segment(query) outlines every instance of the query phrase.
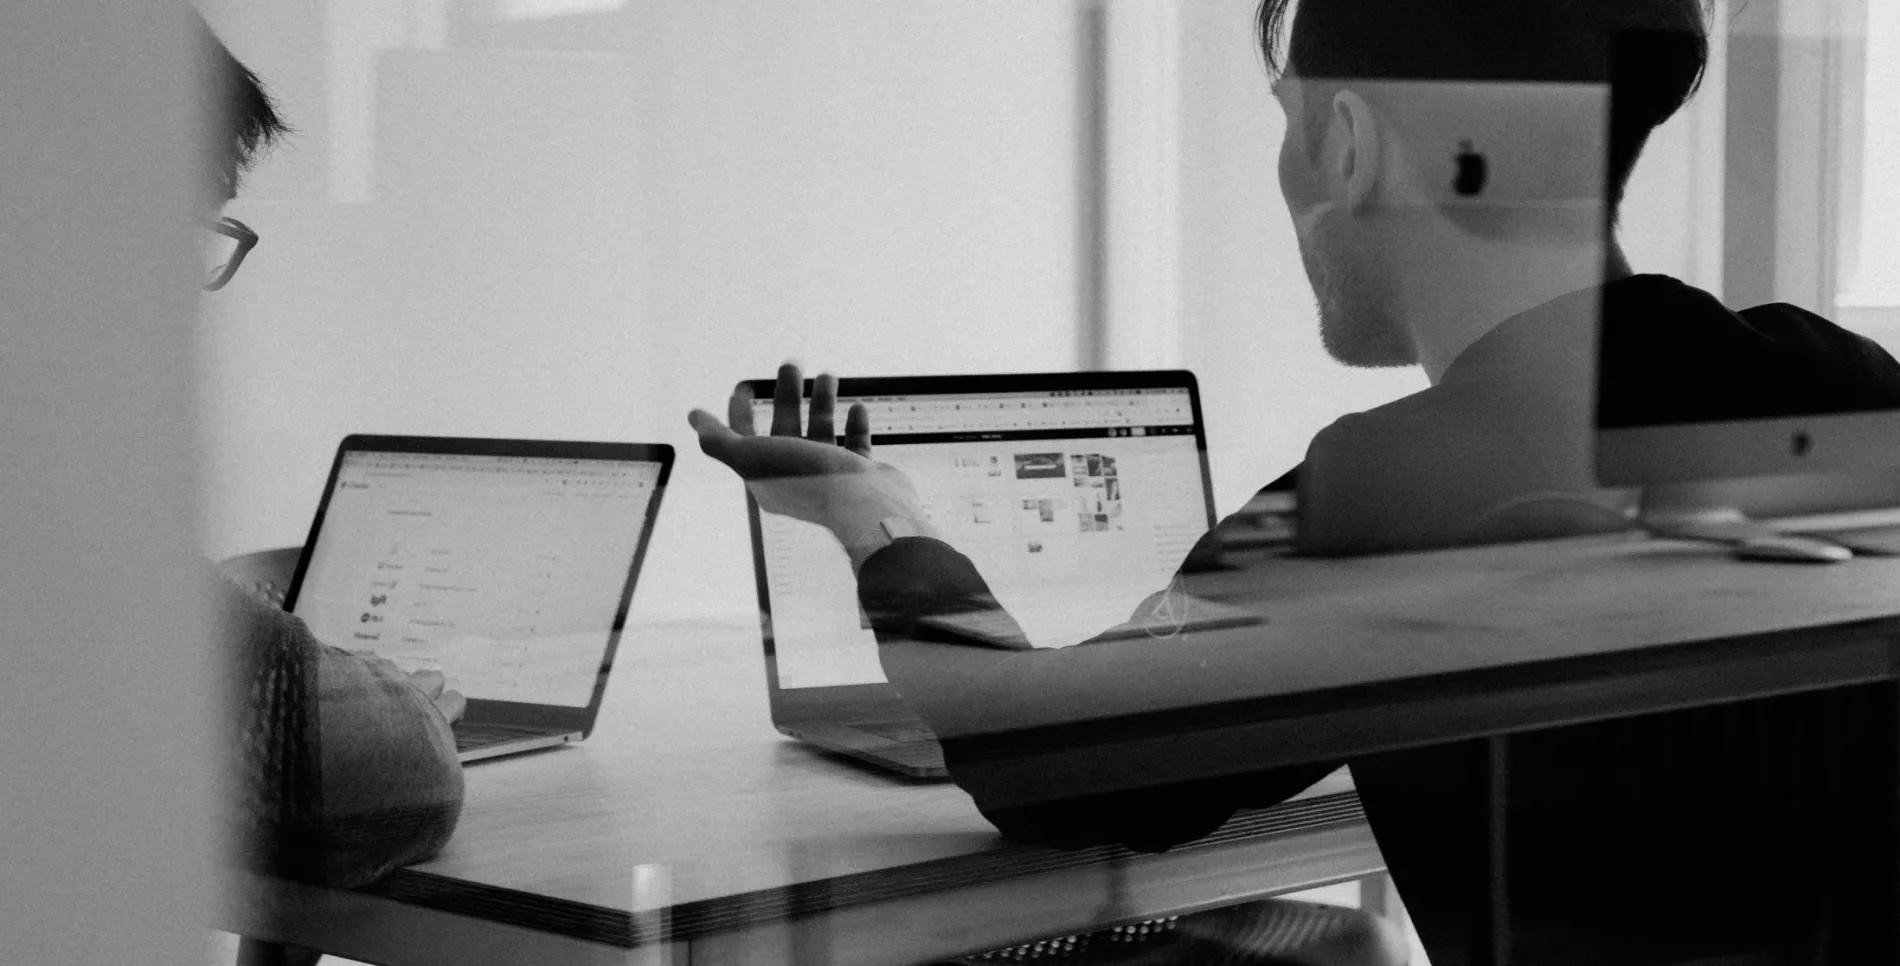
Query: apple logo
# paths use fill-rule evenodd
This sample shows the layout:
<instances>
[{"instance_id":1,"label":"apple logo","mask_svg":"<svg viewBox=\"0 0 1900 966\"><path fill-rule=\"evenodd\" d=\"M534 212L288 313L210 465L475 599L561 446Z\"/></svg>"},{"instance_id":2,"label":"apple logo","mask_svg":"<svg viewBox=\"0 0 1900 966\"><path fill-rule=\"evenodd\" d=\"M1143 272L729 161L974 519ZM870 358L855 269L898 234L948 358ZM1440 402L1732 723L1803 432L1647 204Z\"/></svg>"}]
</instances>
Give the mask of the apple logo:
<instances>
[{"instance_id":1,"label":"apple logo","mask_svg":"<svg viewBox=\"0 0 1900 966\"><path fill-rule=\"evenodd\" d=\"M1457 172L1454 188L1459 195L1465 197L1475 197L1484 191L1488 177L1488 167L1486 159L1483 155L1476 152L1472 141L1463 139L1460 143L1460 153L1456 156Z\"/></svg>"}]
</instances>

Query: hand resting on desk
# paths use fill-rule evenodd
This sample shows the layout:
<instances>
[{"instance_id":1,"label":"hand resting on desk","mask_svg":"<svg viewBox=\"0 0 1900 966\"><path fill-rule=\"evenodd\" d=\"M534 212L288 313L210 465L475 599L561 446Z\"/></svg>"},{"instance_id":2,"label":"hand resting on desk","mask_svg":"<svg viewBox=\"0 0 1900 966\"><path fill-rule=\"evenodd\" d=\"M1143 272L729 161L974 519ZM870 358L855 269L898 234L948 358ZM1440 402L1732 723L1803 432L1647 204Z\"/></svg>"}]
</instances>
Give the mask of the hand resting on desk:
<instances>
[{"instance_id":1,"label":"hand resting on desk","mask_svg":"<svg viewBox=\"0 0 1900 966\"><path fill-rule=\"evenodd\" d=\"M461 720L466 710L466 698L459 691L447 689L445 676L438 670L422 670L414 672L405 672L390 659L369 651L350 651L349 653L392 678L403 679L430 700L450 725Z\"/></svg>"}]
</instances>

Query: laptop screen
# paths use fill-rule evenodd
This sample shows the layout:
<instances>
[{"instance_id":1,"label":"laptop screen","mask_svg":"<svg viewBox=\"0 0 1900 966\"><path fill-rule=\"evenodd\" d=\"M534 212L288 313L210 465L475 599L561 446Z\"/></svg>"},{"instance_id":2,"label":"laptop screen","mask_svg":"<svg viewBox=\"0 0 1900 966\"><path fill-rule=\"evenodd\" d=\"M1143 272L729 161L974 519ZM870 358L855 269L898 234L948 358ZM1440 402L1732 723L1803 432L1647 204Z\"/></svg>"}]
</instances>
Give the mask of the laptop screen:
<instances>
[{"instance_id":1,"label":"laptop screen","mask_svg":"<svg viewBox=\"0 0 1900 966\"><path fill-rule=\"evenodd\" d=\"M344 451L293 609L320 641L350 650L373 651L408 671L435 669L468 698L585 708L591 701L662 470L657 462L404 452Z\"/></svg>"},{"instance_id":2,"label":"laptop screen","mask_svg":"<svg viewBox=\"0 0 1900 966\"><path fill-rule=\"evenodd\" d=\"M1190 388L1176 387L916 394L840 397L839 414L858 401L870 411L876 458L905 472L918 490L927 514L951 544L970 557L1033 642L1047 646L1071 645L1126 619L1142 598L1162 588L1212 520ZM779 686L784 689L884 682L874 637L863 622L847 557L823 529L787 517L761 514L760 538ZM770 426L772 402L754 401L755 426Z\"/></svg>"}]
</instances>

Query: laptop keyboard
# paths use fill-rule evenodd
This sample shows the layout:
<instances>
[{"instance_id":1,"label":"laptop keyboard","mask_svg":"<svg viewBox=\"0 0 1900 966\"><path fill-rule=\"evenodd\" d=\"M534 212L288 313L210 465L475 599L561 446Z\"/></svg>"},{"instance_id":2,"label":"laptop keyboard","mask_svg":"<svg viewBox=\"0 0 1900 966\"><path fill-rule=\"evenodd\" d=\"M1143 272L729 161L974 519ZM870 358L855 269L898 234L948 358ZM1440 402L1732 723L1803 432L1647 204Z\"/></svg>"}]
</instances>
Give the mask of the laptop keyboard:
<instances>
[{"instance_id":1,"label":"laptop keyboard","mask_svg":"<svg viewBox=\"0 0 1900 966\"><path fill-rule=\"evenodd\" d=\"M459 723L452 727L459 753L522 739L546 736L551 733L548 729L494 724L477 724Z\"/></svg>"}]
</instances>

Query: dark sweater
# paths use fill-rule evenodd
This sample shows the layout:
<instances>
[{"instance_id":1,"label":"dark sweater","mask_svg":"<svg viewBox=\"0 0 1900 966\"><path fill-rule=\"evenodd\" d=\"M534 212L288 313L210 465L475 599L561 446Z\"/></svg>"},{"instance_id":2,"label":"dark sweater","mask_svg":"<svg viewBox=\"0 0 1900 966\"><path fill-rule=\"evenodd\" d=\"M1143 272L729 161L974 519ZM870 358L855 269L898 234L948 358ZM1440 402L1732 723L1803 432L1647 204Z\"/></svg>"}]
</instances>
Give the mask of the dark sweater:
<instances>
[{"instance_id":1,"label":"dark sweater","mask_svg":"<svg viewBox=\"0 0 1900 966\"><path fill-rule=\"evenodd\" d=\"M1855 694L1810 696L1563 729L1519 738L1512 751L1512 868L1526 894L1513 900L1518 923L1553 949L1580 950L1585 937L1724 929L1772 897L1785 896L1790 876L1811 875L1815 841L1784 838L1764 844L1757 830L1800 820L1819 830L1853 787L1855 746L1884 699ZM1596 293L1578 293L1506 321L1461 354L1436 386L1385 407L1344 419L1315 438L1301 481L1302 544L1336 552L1367 552L1605 529L1626 524L1591 477L1589 449L1594 383L1578 354L1591 351ZM1604 417L1613 425L1900 407L1900 364L1870 342L1795 307L1775 304L1733 314L1710 296L1670 279L1644 275L1604 287ZM879 635L889 678L942 734L951 775L958 778L964 734L980 731L983 710L958 701L967 681L1021 680L1031 689L1038 673L1089 675L1087 645L1062 653L948 646L917 627L920 616L995 603L970 561L939 541L906 538L871 557L860 574L860 598ZM1483 835L1481 790L1468 746L1353 761L1354 777L1387 861L1435 960L1460 961ZM1305 788L1340 764L1325 763L1128 792L1065 796L964 783L980 810L1010 838L1070 848L1115 843L1143 850L1163 849L1206 835L1240 808L1273 804ZM1699 869L1696 886L1631 880L1624 872L1638 859ZM1222 531L1251 525L1232 517L1201 541L1183 569L1189 572L1216 557ZM1288 487L1300 470L1267 488ZM1315 508L1336 520L1310 520Z\"/></svg>"}]
</instances>

